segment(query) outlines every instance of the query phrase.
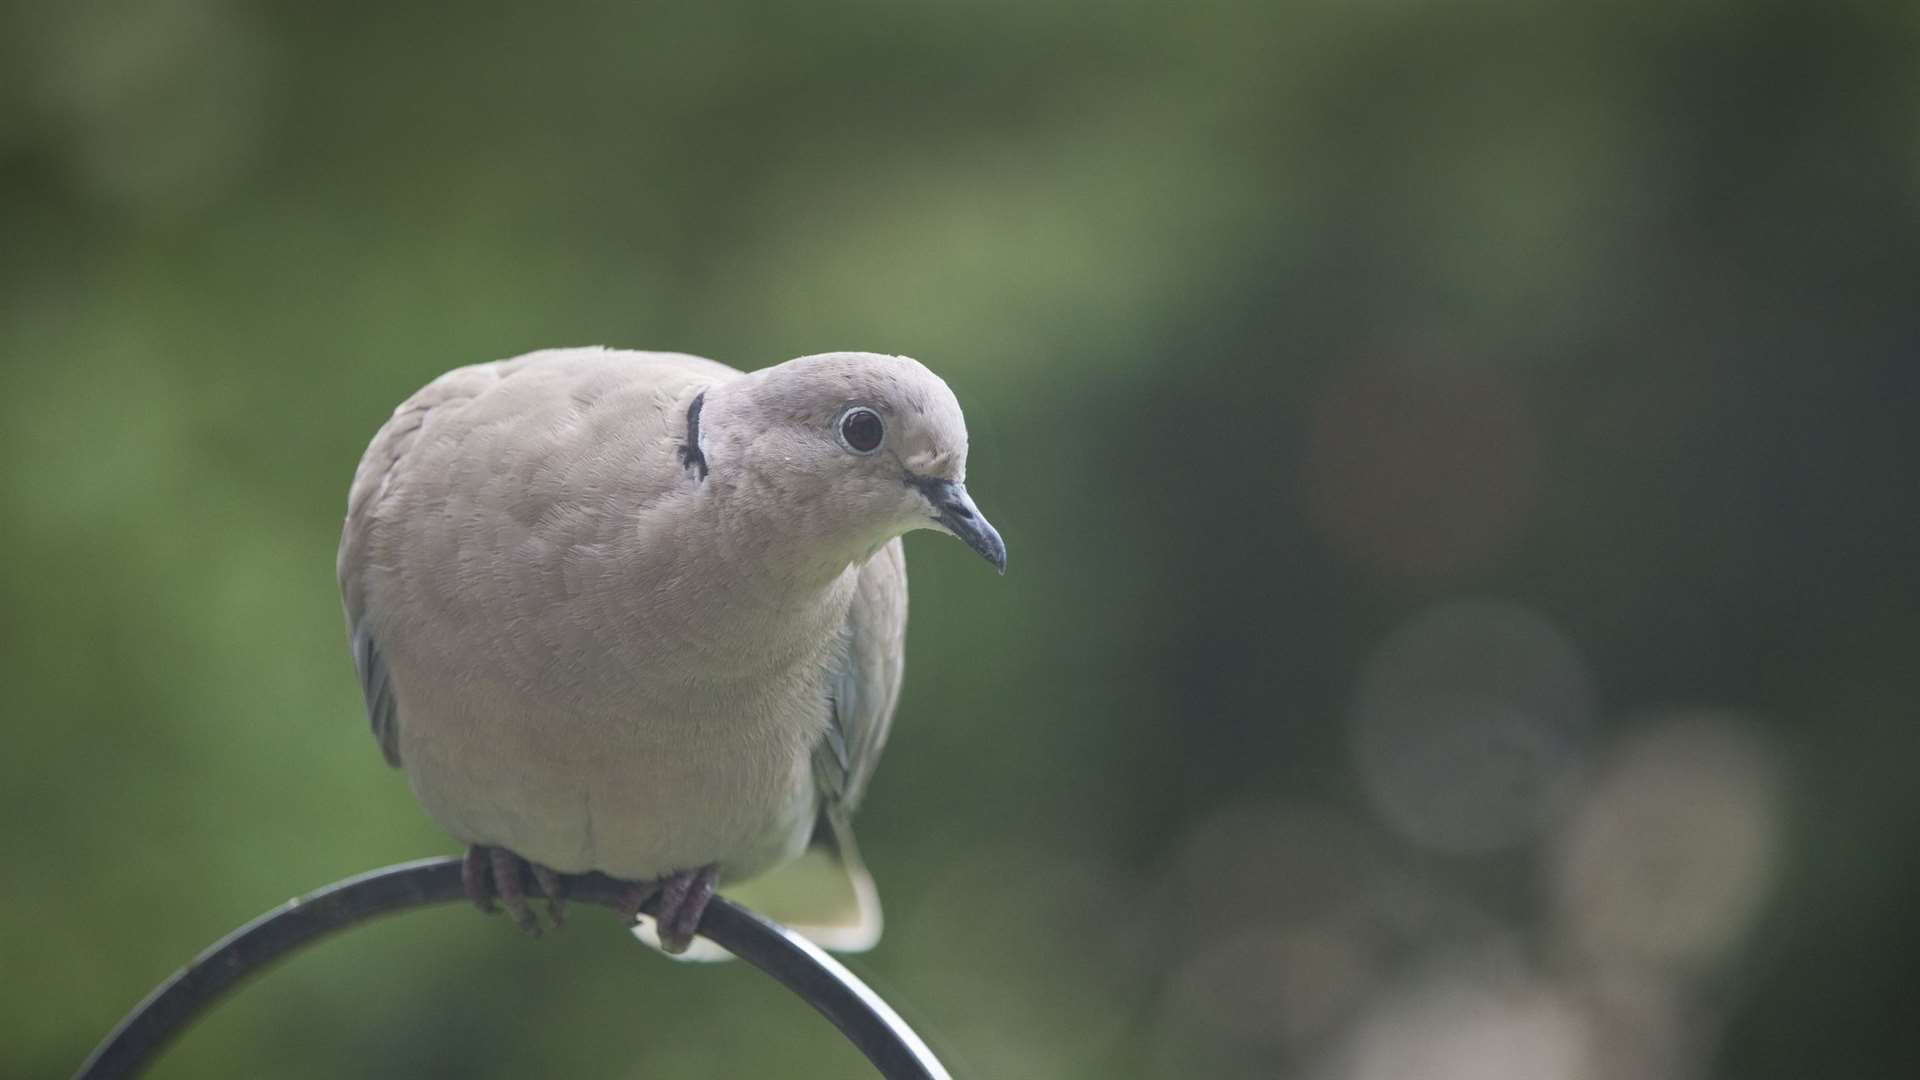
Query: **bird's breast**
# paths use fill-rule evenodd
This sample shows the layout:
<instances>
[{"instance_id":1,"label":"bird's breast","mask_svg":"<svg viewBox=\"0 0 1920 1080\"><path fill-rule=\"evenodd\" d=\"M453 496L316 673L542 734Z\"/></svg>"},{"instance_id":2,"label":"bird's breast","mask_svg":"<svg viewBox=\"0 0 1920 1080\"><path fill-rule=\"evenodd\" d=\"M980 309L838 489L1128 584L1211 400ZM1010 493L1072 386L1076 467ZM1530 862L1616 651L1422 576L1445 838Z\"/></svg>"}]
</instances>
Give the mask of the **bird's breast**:
<instances>
[{"instance_id":1,"label":"bird's breast","mask_svg":"<svg viewBox=\"0 0 1920 1080\"><path fill-rule=\"evenodd\" d=\"M749 875L796 852L814 811L811 753L827 722L825 694L817 676L798 669L778 678L723 682L674 679L635 670L618 679L595 679L590 690L577 683L507 682L478 675L432 695L422 710L409 709L402 722L402 758L420 802L451 832L470 842L496 844L563 871L599 870L624 877L646 877L717 862L733 877Z\"/></svg>"}]
</instances>

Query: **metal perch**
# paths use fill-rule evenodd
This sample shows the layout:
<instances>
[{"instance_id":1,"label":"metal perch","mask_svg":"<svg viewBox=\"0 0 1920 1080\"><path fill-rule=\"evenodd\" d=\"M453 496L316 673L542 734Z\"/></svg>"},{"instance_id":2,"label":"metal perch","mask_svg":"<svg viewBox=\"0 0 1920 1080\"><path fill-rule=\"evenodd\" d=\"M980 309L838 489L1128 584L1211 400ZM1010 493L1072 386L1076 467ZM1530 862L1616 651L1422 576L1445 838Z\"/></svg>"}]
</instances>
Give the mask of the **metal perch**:
<instances>
[{"instance_id":1,"label":"metal perch","mask_svg":"<svg viewBox=\"0 0 1920 1080\"><path fill-rule=\"evenodd\" d=\"M174 1037L228 990L287 954L319 938L384 915L464 899L459 858L433 858L389 867L341 881L265 914L227 936L159 986L116 1027L80 1067L76 1080L103 1080L137 1075ZM706 911L698 932L777 979L827 1018L890 1080L950 1080L949 1074L919 1036L863 982L811 942L749 910L716 896ZM602 874L566 877L567 899L618 909L624 887Z\"/></svg>"}]
</instances>

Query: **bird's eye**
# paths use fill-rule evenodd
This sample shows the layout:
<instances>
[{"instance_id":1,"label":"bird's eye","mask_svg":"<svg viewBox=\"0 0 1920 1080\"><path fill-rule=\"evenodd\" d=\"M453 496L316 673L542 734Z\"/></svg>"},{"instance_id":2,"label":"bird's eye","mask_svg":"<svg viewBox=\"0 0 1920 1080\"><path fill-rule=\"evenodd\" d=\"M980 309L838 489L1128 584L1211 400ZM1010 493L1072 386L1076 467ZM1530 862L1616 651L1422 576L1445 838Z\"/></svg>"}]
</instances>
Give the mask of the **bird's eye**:
<instances>
[{"instance_id":1,"label":"bird's eye","mask_svg":"<svg viewBox=\"0 0 1920 1080\"><path fill-rule=\"evenodd\" d=\"M880 416L870 408L855 407L844 411L838 422L838 432L843 443L852 451L863 454L871 453L879 448L884 437L884 425Z\"/></svg>"}]
</instances>

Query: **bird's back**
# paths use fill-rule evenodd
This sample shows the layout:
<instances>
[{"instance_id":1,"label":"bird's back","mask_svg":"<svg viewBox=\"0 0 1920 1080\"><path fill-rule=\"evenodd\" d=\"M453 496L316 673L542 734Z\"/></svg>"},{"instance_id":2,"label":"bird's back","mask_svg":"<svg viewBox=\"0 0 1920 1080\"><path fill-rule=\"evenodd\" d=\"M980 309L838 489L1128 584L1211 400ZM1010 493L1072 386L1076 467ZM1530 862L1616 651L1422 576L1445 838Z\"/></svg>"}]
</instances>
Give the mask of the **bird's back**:
<instances>
[{"instance_id":1,"label":"bird's back","mask_svg":"<svg viewBox=\"0 0 1920 1080\"><path fill-rule=\"evenodd\" d=\"M677 479L669 469L633 469L647 447L673 439L671 405L687 387L737 377L739 372L717 362L685 354L576 348L544 350L509 359L454 369L433 380L402 403L369 443L351 486L337 569L349 612L365 611L368 561L388 554L382 543L403 514L415 512L405 523L428 530L426 554L453 554L465 538L459 528L496 510L528 525L561 508L569 497L568 482L618 470L621 490L645 501L661 496ZM446 527L435 530L419 511L439 518Z\"/></svg>"},{"instance_id":2,"label":"bird's back","mask_svg":"<svg viewBox=\"0 0 1920 1080\"><path fill-rule=\"evenodd\" d=\"M488 669L505 674L579 653L596 627L582 610L612 591L593 555L614 542L646 508L685 494L687 479L674 457L686 420L676 405L704 385L739 376L732 368L694 356L588 348L548 350L447 372L400 405L371 443L354 478L337 566L343 597L354 633L391 644L404 635L421 662L451 670Z\"/></svg>"}]
</instances>

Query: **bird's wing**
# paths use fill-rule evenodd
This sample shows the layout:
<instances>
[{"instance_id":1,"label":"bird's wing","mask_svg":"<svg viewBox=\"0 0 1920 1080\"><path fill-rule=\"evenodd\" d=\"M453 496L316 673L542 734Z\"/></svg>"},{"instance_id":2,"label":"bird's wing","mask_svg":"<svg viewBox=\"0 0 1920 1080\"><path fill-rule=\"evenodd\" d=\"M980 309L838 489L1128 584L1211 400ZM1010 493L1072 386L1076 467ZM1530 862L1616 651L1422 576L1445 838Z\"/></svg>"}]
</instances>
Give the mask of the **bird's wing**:
<instances>
[{"instance_id":1,"label":"bird's wing","mask_svg":"<svg viewBox=\"0 0 1920 1080\"><path fill-rule=\"evenodd\" d=\"M845 818L859 805L885 743L899 696L904 667L904 642L907 613L907 587L903 546L898 537L882 547L862 568L844 631L845 643L827 677L831 724L815 755L815 773L827 812Z\"/></svg>"},{"instance_id":2,"label":"bird's wing","mask_svg":"<svg viewBox=\"0 0 1920 1080\"><path fill-rule=\"evenodd\" d=\"M373 539L375 512L400 470L399 465L418 437L428 415L436 409L469 400L497 380L490 364L447 373L401 404L373 438L358 467L349 492L348 510L337 558L337 570L354 661L372 730L389 765L400 766L397 703L386 664L374 635L368 611L368 551Z\"/></svg>"},{"instance_id":3,"label":"bird's wing","mask_svg":"<svg viewBox=\"0 0 1920 1080\"><path fill-rule=\"evenodd\" d=\"M439 377L401 404L372 440L359 465L350 490L337 567L354 660L372 729L389 764L399 766L402 703L378 638L382 587L399 563L420 560L423 537L409 535L408 508L422 520L440 516L455 463L446 456L458 453L461 461L502 462L516 457L502 442L518 427L501 422L508 417L541 424L579 415L595 402L637 392L667 395L677 387L735 376L737 371L712 361L687 355L583 348L546 350L511 359L455 369ZM663 411L616 409L607 417L629 441L655 436L648 424L665 427L684 422ZM530 505L542 495L523 470L501 468L489 481L501 489L490 497ZM678 465L657 469L656 486L667 484ZM619 440L608 438L599 443L603 453L620 453ZM415 583L440 580L441 576L415 575ZM538 506L521 516L538 517ZM511 544L499 557L511 558Z\"/></svg>"}]
</instances>

